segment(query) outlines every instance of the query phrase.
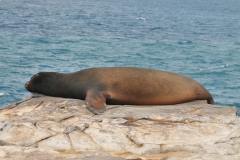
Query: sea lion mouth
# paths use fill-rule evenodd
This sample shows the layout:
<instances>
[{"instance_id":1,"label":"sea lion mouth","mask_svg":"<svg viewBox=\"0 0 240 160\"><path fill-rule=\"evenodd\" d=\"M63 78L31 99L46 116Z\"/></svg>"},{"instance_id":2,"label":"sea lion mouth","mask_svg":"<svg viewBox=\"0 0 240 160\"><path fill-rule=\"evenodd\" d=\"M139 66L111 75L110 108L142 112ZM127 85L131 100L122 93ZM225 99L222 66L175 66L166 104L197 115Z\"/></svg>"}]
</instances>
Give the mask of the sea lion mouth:
<instances>
[{"instance_id":1,"label":"sea lion mouth","mask_svg":"<svg viewBox=\"0 0 240 160\"><path fill-rule=\"evenodd\" d=\"M26 89L28 89L29 85L30 82L28 82L30 81L26 82L24 86L25 86Z\"/></svg>"}]
</instances>

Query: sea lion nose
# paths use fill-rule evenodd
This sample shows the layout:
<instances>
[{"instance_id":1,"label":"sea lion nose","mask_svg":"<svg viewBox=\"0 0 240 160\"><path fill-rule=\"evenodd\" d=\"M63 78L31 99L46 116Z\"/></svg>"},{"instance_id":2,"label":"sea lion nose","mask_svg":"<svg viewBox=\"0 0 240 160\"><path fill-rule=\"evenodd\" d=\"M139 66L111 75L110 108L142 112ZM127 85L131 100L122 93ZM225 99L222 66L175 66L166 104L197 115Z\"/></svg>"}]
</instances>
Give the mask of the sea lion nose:
<instances>
[{"instance_id":1,"label":"sea lion nose","mask_svg":"<svg viewBox=\"0 0 240 160\"><path fill-rule=\"evenodd\" d=\"M25 87L26 89L29 85L29 81L25 83Z\"/></svg>"}]
</instances>

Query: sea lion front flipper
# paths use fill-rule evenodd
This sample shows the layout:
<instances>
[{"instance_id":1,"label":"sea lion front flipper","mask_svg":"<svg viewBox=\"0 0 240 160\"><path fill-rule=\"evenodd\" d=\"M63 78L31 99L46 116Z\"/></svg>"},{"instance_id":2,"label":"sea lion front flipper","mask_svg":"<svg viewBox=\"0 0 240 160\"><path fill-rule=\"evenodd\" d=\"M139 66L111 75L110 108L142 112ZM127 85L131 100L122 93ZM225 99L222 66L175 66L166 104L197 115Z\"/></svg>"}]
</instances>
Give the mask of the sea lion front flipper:
<instances>
[{"instance_id":1,"label":"sea lion front flipper","mask_svg":"<svg viewBox=\"0 0 240 160\"><path fill-rule=\"evenodd\" d=\"M87 102L87 106L89 110L95 114L101 114L106 111L106 98L103 93L96 90L88 90L86 96L85 101Z\"/></svg>"}]
</instances>

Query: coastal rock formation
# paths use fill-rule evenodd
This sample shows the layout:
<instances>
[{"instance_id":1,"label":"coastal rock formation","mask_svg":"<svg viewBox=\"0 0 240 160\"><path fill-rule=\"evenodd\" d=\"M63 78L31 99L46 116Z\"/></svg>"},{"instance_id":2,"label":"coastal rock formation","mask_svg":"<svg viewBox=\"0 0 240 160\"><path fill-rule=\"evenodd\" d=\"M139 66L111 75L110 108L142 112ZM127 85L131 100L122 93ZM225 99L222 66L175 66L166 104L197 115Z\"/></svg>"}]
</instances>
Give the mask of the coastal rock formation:
<instances>
[{"instance_id":1,"label":"coastal rock formation","mask_svg":"<svg viewBox=\"0 0 240 160\"><path fill-rule=\"evenodd\" d=\"M132 159L154 159L171 160L184 159L207 160L216 159L221 160L236 159L240 159L240 119L236 116L236 107L224 107L206 104L206 101L198 101L176 105L148 106L107 106L107 111L100 115L95 115L87 109L85 102L77 99L69 99L45 96L37 94L34 94L21 101L4 107L0 109L0 159L81 159L85 160L96 159L107 159L111 160Z\"/></svg>"}]
</instances>

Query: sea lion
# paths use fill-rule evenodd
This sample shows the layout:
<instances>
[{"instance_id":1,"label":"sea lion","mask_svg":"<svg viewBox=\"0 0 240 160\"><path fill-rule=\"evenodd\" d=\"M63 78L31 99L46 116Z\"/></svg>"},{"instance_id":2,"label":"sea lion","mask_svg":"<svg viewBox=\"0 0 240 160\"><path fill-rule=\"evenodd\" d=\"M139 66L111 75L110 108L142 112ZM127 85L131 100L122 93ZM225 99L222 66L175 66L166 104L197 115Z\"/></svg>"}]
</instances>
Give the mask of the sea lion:
<instances>
[{"instance_id":1,"label":"sea lion","mask_svg":"<svg viewBox=\"0 0 240 160\"><path fill-rule=\"evenodd\" d=\"M89 109L96 114L102 114L106 109L106 104L119 105L164 105L177 104L197 100L206 100L210 104L214 104L214 101L210 93L199 83L191 78L175 73L165 71L150 69L131 67L108 67L104 68L90 68L67 74L54 72L41 72L34 75L29 82L26 82L25 87L28 91L52 96L85 100Z\"/></svg>"}]
</instances>

